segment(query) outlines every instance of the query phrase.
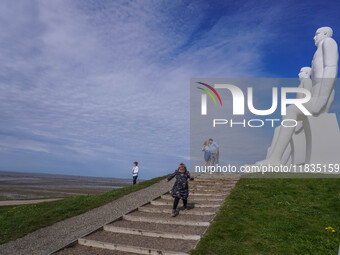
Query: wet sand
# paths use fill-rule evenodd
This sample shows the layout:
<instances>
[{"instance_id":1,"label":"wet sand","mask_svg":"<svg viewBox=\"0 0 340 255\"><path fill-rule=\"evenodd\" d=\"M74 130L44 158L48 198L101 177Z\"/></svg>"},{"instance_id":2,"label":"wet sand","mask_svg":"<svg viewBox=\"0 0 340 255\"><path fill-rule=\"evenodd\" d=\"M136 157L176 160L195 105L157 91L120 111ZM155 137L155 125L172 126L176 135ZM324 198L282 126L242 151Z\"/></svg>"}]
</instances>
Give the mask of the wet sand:
<instances>
[{"instance_id":1,"label":"wet sand","mask_svg":"<svg viewBox=\"0 0 340 255\"><path fill-rule=\"evenodd\" d=\"M0 200L32 199L56 198L71 197L69 196L92 194L100 193L130 185L132 184L130 179L107 178L101 177L93 177L61 175L34 173L29 173L7 172L0 171Z\"/></svg>"},{"instance_id":2,"label":"wet sand","mask_svg":"<svg viewBox=\"0 0 340 255\"><path fill-rule=\"evenodd\" d=\"M43 199L25 200L8 200L0 201L0 206L7 206L18 205L29 204L33 204L43 202L47 202L54 201L62 199L63 198L50 198L48 199Z\"/></svg>"}]
</instances>

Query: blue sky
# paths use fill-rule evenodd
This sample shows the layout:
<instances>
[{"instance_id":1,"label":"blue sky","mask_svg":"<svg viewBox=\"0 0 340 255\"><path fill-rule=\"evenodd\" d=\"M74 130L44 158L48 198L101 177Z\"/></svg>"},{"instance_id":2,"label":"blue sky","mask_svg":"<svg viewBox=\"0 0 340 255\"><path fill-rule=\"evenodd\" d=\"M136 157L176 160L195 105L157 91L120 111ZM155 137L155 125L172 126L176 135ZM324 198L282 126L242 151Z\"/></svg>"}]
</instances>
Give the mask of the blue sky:
<instances>
[{"instance_id":1,"label":"blue sky","mask_svg":"<svg viewBox=\"0 0 340 255\"><path fill-rule=\"evenodd\" d=\"M0 170L54 173L93 176L130 177L133 160L140 161L142 179L165 174L175 169L179 162L189 162L189 85L191 77L296 77L300 67L310 65L315 48L313 38L316 28L323 26L332 26L335 40L340 42L339 1L283 1L179 1L25 1L15 1L5 0L0 2L0 119ZM340 112L338 96L332 111Z\"/></svg>"}]
</instances>

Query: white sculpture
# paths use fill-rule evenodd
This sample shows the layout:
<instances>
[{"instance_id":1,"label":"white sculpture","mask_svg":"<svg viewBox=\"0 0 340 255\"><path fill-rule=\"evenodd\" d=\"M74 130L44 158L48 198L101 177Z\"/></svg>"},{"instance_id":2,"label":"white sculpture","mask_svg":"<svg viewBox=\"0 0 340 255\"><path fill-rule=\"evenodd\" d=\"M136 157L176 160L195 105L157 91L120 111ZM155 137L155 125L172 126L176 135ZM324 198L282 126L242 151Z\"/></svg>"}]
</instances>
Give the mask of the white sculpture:
<instances>
[{"instance_id":1,"label":"white sculpture","mask_svg":"<svg viewBox=\"0 0 340 255\"><path fill-rule=\"evenodd\" d=\"M314 55L312 63L312 77L311 100L303 105L314 117L328 112L334 100L334 87L337 75L338 67L338 48L337 44L333 38L333 30L329 27L322 27L317 30L314 39L317 49ZM291 140L296 129L296 127L284 127L279 130L275 144L273 146L267 159L257 162L258 164L269 165L267 164L276 165L282 165L282 159L287 147ZM287 108L287 114L282 118L287 119L293 119L299 121L308 121L308 118L294 105L292 105ZM311 145L311 141L305 141L310 147ZM308 153L311 154L311 148L307 148ZM308 139L312 138L310 135ZM339 136L338 132L336 135Z\"/></svg>"},{"instance_id":2,"label":"white sculpture","mask_svg":"<svg viewBox=\"0 0 340 255\"><path fill-rule=\"evenodd\" d=\"M316 117L307 117L304 123L304 128L306 136L306 159L305 163L310 164L320 164L328 168L337 167L339 170L339 166L333 164L340 164L340 133L338 124L335 113L329 113L327 114L322 114ZM337 173L335 172L329 171L328 173ZM334 166L330 166L331 163Z\"/></svg>"},{"instance_id":3,"label":"white sculpture","mask_svg":"<svg viewBox=\"0 0 340 255\"><path fill-rule=\"evenodd\" d=\"M300 164L305 163L306 146L305 135L302 121L298 121L297 127L296 125L292 138L286 148L281 158L281 164ZM298 75L300 82L299 88L303 88L311 91L312 87L311 72L311 67L302 67ZM282 127L279 126L275 129L273 138L272 143L268 150L266 159L269 159L272 153L278 138L280 131ZM302 96L301 94L297 94L297 98L301 98Z\"/></svg>"}]
</instances>

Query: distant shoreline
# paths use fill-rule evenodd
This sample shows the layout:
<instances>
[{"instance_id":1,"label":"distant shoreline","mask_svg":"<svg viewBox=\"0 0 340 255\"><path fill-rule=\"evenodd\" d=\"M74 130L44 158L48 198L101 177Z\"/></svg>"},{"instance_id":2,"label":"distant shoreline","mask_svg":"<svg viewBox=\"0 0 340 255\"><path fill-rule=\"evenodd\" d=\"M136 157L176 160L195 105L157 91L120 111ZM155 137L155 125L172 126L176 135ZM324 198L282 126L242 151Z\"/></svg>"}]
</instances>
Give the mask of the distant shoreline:
<instances>
[{"instance_id":1,"label":"distant shoreline","mask_svg":"<svg viewBox=\"0 0 340 255\"><path fill-rule=\"evenodd\" d=\"M0 170L0 200L32 199L60 198L81 195L96 194L127 186L132 184L132 180L130 179L107 177L102 177L82 176L59 174L24 172L4 171Z\"/></svg>"},{"instance_id":2,"label":"distant shoreline","mask_svg":"<svg viewBox=\"0 0 340 255\"><path fill-rule=\"evenodd\" d=\"M0 170L0 175L3 174L20 174L25 175L23 174L34 175L40 175L55 176L72 177L89 178L101 178L108 179L125 180L130 180L130 178L123 178L111 177L95 176L81 175L63 174L51 173L33 172L26 172L16 171Z\"/></svg>"}]
</instances>

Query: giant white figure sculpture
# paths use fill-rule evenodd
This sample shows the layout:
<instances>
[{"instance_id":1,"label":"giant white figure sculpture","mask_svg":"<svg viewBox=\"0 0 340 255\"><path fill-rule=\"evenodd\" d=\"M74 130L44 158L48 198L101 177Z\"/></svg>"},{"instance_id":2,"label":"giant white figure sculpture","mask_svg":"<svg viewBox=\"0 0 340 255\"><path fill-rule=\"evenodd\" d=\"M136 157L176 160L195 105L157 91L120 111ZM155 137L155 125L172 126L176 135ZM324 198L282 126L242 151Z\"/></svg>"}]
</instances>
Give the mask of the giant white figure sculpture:
<instances>
[{"instance_id":1,"label":"giant white figure sculpture","mask_svg":"<svg viewBox=\"0 0 340 255\"><path fill-rule=\"evenodd\" d=\"M333 30L329 27L322 27L317 30L314 39L317 49L314 55L312 63L312 82L311 97L310 101L304 104L305 108L314 116L318 116L323 113L328 112L334 100L334 87L338 70L338 48L337 44L333 38ZM272 165L278 165L283 164L281 160L286 149L293 136L296 127L285 127L280 129L277 139L268 158L262 161L257 162L257 164ZM299 121L306 121L306 116L294 105L292 105L287 108L287 114L282 118L287 119L293 119ZM307 144L307 150L310 150L311 143L308 139L311 139L311 134L308 134ZM334 132L336 132L336 128L334 128ZM307 153L311 154L310 151ZM338 126L337 129L339 131Z\"/></svg>"},{"instance_id":2,"label":"giant white figure sculpture","mask_svg":"<svg viewBox=\"0 0 340 255\"><path fill-rule=\"evenodd\" d=\"M305 135L302 121L298 121L297 127L296 125L292 138L286 148L281 158L281 164L300 164L305 163L306 146ZM311 67L302 67L298 75L300 81L299 88L303 88L311 91L312 87L311 72ZM268 149L266 159L269 159L272 153L278 138L282 126L278 126L275 130L271 146ZM300 98L304 95L298 93L296 98Z\"/></svg>"}]
</instances>

